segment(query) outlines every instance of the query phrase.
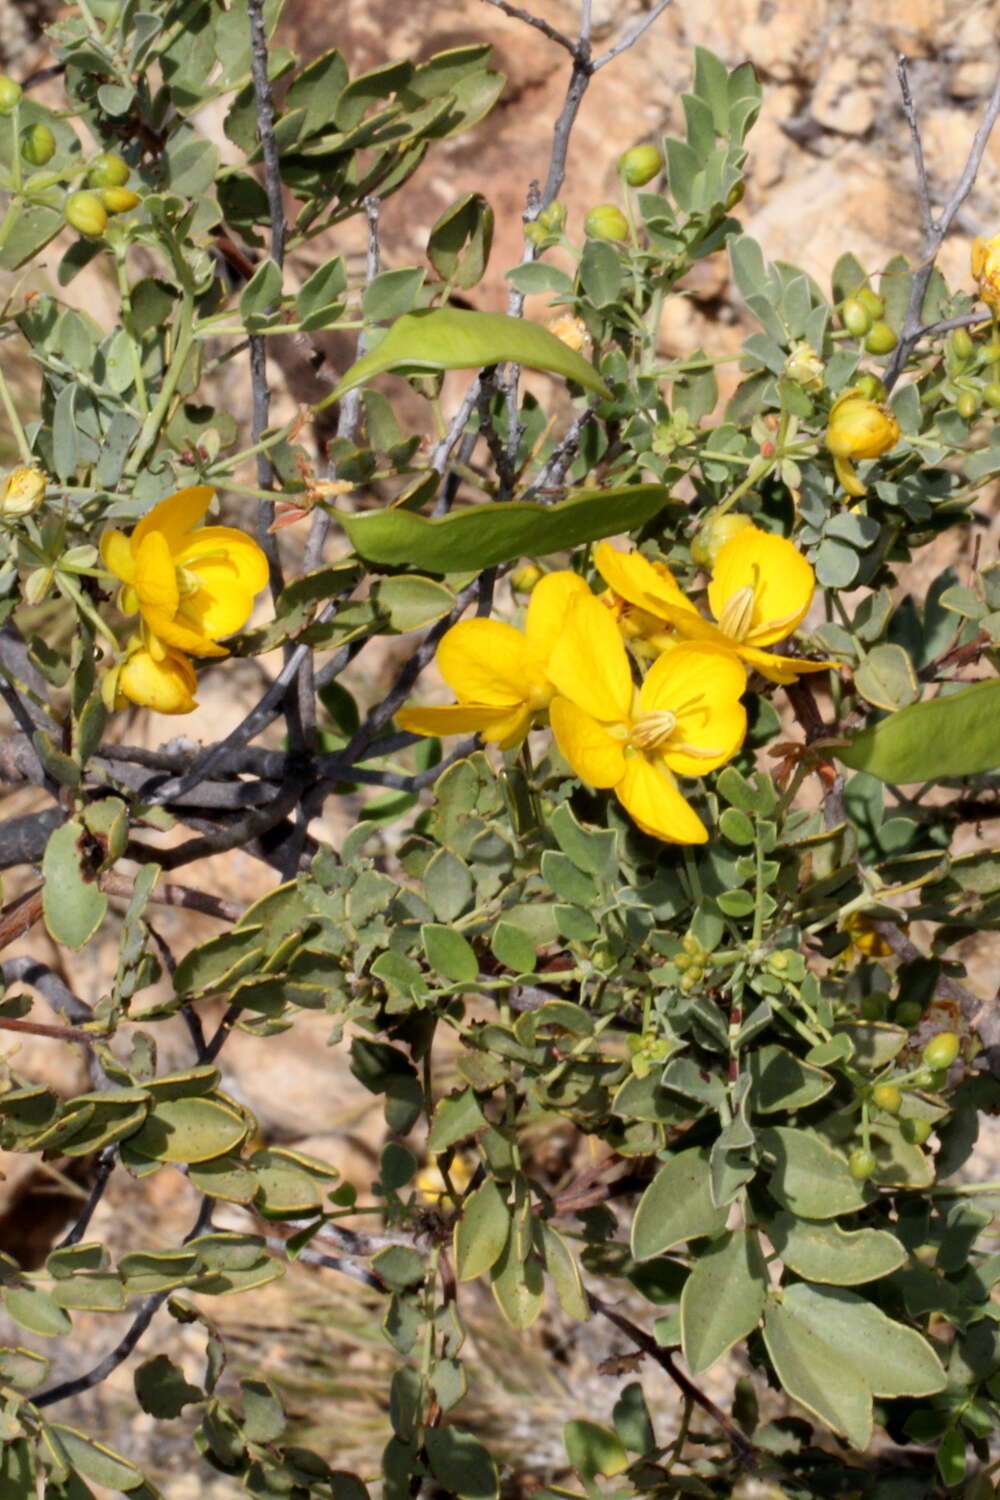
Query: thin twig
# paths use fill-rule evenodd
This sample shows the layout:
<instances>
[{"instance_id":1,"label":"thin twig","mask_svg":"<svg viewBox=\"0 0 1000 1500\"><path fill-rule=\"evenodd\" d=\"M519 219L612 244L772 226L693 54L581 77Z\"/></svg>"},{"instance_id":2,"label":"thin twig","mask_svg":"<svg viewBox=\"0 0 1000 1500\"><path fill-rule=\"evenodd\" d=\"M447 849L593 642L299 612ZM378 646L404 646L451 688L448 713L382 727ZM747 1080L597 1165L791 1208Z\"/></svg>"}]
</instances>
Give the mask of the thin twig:
<instances>
[{"instance_id":1,"label":"thin twig","mask_svg":"<svg viewBox=\"0 0 1000 1500\"><path fill-rule=\"evenodd\" d=\"M103 1147L98 1156L94 1179L88 1196L79 1215L71 1228L55 1248L62 1249L79 1243L83 1238L106 1189L117 1160L117 1147L113 1145Z\"/></svg>"},{"instance_id":2,"label":"thin twig","mask_svg":"<svg viewBox=\"0 0 1000 1500\"><path fill-rule=\"evenodd\" d=\"M245 908L211 894L183 885L168 882L156 886L149 897L151 903L194 910L219 920L231 923L237 922L243 914ZM101 877L100 884L105 893L114 896L130 898L134 891L134 882L127 877L108 872Z\"/></svg>"},{"instance_id":3,"label":"thin twig","mask_svg":"<svg viewBox=\"0 0 1000 1500\"><path fill-rule=\"evenodd\" d=\"M78 1041L93 1047L96 1039L94 1035L76 1028L29 1021L20 1019L0 1017L0 1030L40 1036L63 1041Z\"/></svg>"},{"instance_id":4,"label":"thin twig","mask_svg":"<svg viewBox=\"0 0 1000 1500\"><path fill-rule=\"evenodd\" d=\"M658 0L651 10L639 18L628 27L619 40L593 62L591 70L595 73L602 69L624 52L632 47L649 29L672 2L672 0Z\"/></svg>"},{"instance_id":5,"label":"thin twig","mask_svg":"<svg viewBox=\"0 0 1000 1500\"><path fill-rule=\"evenodd\" d=\"M568 51L571 55L575 55L577 43L542 18L522 8L509 3L509 0L484 0L484 3L490 4L510 17L521 21L539 31L550 40Z\"/></svg>"},{"instance_id":6,"label":"thin twig","mask_svg":"<svg viewBox=\"0 0 1000 1500\"><path fill-rule=\"evenodd\" d=\"M934 231L934 224L930 189L919 128L907 70L908 59L901 53L897 59L897 76L905 115L909 131L917 176L918 194L925 239L929 241Z\"/></svg>"},{"instance_id":7,"label":"thin twig","mask_svg":"<svg viewBox=\"0 0 1000 1500\"><path fill-rule=\"evenodd\" d=\"M593 402L576 416L560 442L553 450L536 479L520 498L526 501L533 501L544 491L551 489L559 490L563 480L579 449L583 430L596 411L597 403Z\"/></svg>"}]
</instances>

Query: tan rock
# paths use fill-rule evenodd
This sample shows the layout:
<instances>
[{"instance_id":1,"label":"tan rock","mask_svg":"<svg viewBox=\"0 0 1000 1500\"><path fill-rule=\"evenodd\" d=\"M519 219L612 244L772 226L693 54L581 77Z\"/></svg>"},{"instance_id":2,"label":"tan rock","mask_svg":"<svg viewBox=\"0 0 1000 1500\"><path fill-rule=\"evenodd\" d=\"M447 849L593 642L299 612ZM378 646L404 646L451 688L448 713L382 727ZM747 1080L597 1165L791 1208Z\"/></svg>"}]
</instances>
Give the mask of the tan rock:
<instances>
[{"instance_id":1,"label":"tan rock","mask_svg":"<svg viewBox=\"0 0 1000 1500\"><path fill-rule=\"evenodd\" d=\"M810 101L810 109L813 119L826 129L848 136L864 136L874 123L878 98L873 90L859 85L859 70L857 60L849 55L841 54L832 59L821 75Z\"/></svg>"}]
</instances>

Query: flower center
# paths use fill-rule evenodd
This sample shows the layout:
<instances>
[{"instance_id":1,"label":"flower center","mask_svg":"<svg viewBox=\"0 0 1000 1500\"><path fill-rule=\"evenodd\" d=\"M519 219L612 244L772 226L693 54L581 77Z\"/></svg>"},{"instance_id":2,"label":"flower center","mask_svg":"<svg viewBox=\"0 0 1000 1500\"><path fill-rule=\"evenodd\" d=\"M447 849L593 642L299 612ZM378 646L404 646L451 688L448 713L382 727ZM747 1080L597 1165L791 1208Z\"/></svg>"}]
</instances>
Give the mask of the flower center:
<instances>
[{"instance_id":1,"label":"flower center","mask_svg":"<svg viewBox=\"0 0 1000 1500\"><path fill-rule=\"evenodd\" d=\"M676 729L677 723L677 716L669 710L662 710L643 715L633 724L629 738L631 745L643 751L659 748L667 742Z\"/></svg>"},{"instance_id":2,"label":"flower center","mask_svg":"<svg viewBox=\"0 0 1000 1500\"><path fill-rule=\"evenodd\" d=\"M198 592L202 585L201 581L197 574L182 566L175 569L179 594L182 599L187 598Z\"/></svg>"},{"instance_id":3,"label":"flower center","mask_svg":"<svg viewBox=\"0 0 1000 1500\"><path fill-rule=\"evenodd\" d=\"M735 641L742 642L749 632L752 624L755 600L755 589L750 585L746 585L730 596L726 603L719 620L719 627L726 636Z\"/></svg>"}]
</instances>

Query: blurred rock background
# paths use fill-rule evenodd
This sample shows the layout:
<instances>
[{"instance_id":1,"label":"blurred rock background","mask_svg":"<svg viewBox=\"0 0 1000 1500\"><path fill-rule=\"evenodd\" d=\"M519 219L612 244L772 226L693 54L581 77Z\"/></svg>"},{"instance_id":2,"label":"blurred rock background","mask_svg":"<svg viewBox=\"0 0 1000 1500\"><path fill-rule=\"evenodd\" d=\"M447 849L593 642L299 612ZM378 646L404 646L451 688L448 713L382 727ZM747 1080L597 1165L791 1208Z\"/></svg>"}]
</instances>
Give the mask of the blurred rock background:
<instances>
[{"instance_id":1,"label":"blurred rock background","mask_svg":"<svg viewBox=\"0 0 1000 1500\"><path fill-rule=\"evenodd\" d=\"M693 45L709 46L731 66L750 60L766 89L763 115L751 135L747 195L737 212L771 258L796 261L826 285L838 255L850 248L873 273L896 253L919 254L919 219L910 149L895 78L896 55L907 55L932 187L941 201L960 171L1000 60L1000 0L864 0L729 0L725 6L676 0L648 34L592 82L573 133L564 198L575 238L591 205L617 196L615 161L631 145L682 130L680 95L689 85ZM480 0L287 0L282 37L307 61L333 45L342 48L354 73L398 55L423 56L471 41L489 40L509 84L499 105L477 130L437 148L408 187L384 206L381 241L387 267L421 261L429 229L448 204L469 189L485 192L496 211L497 231L489 272L472 297L482 307L502 309L507 293L502 273L521 258L521 214L530 180L543 177L568 74L566 55L539 34ZM229 1384L251 1369L278 1383L308 1442L340 1466L372 1471L388 1431L385 1403L390 1357L379 1336L380 1302L336 1273L293 1267L285 1279L249 1297L205 1304L233 1339ZM513 1335L495 1316L488 1293L474 1287L468 1301L476 1378L461 1421L494 1441L515 1466L546 1481L559 1473L562 1423L574 1416L605 1418L624 1380L598 1374L599 1361L626 1346L603 1328L569 1326L553 1310L526 1336ZM324 1048L328 1028L322 1017L307 1016L287 1035L263 1042L237 1033L223 1055L226 1086L256 1110L265 1139L294 1140L331 1161L366 1194L385 1129L377 1103L350 1076L342 1053ZM138 1413L131 1383L132 1360L107 1383L59 1412L147 1464L169 1500L232 1500L241 1490L191 1463L187 1417L165 1427ZM722 256L701 264L663 310L662 352L734 353L747 329ZM174 1245L193 1215L187 1181L169 1168L139 1187L118 1173L92 1228L115 1248ZM44 1255L49 1210L82 1190L47 1167L22 1160L0 1163L0 1247ZM968 282L968 241L1000 230L1000 130L940 257L950 283ZM52 0L0 0L0 68L21 79L49 62L40 27L61 8ZM203 676L203 710L182 726L193 737L223 734L259 695L261 664L247 661ZM269 888L269 872L238 851L187 871L189 882L244 903ZM83 1062L40 1038L19 1047L14 1066L69 1093L88 1087ZM120 1320L80 1316L90 1347L45 1345L59 1375L75 1373L117 1342ZM111 923L65 976L86 1000L97 1000L116 944ZM160 1314L143 1346L146 1356L168 1348L195 1375L200 1339ZM635 0L594 0L595 41L607 46L644 7ZM218 929L209 919L167 909L158 924L176 953ZM289 270L292 277L337 251L364 252L348 225ZM566 0L533 0L534 12L568 33L575 30L578 8ZM68 291L96 314L112 307L98 279L81 276ZM161 1028L162 1067L181 1066L190 1057L185 1033ZM660 1427L669 1433L677 1407L672 1386L649 1380ZM555 1138L540 1145L554 1178L572 1161L574 1142ZM54 964L62 961L38 927L13 949ZM128 738L160 742L162 721L122 720ZM291 360L282 360L288 410L305 395ZM329 340L327 379L352 357L351 349ZM4 816L28 810L31 793L5 795ZM229 385L226 404L249 417L249 395ZM720 1366L707 1385L721 1397L735 1372ZM58 80L45 86L47 98L59 100ZM221 119L203 122L220 139ZM6 900L22 888L8 880Z\"/></svg>"}]
</instances>

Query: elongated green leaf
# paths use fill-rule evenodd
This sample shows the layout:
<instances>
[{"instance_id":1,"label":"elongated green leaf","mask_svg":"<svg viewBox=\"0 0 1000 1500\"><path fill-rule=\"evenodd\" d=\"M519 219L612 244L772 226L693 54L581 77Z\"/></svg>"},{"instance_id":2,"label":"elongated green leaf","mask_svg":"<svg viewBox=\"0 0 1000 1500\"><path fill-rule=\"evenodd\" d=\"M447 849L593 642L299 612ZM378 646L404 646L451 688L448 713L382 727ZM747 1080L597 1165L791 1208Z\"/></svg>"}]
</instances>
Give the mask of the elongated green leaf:
<instances>
[{"instance_id":1,"label":"elongated green leaf","mask_svg":"<svg viewBox=\"0 0 1000 1500\"><path fill-rule=\"evenodd\" d=\"M89 878L84 861L85 830L79 820L72 818L51 833L43 859L43 903L45 922L51 936L58 942L72 949L79 949L93 936L106 914L108 901L94 878Z\"/></svg>"},{"instance_id":2,"label":"elongated green leaf","mask_svg":"<svg viewBox=\"0 0 1000 1500\"><path fill-rule=\"evenodd\" d=\"M682 1344L687 1365L695 1376L706 1369L739 1339L746 1337L756 1325L763 1310L768 1284L767 1272L756 1236L752 1231L738 1228L712 1244L696 1262L682 1293L680 1307Z\"/></svg>"},{"instance_id":3,"label":"elongated green leaf","mask_svg":"<svg viewBox=\"0 0 1000 1500\"><path fill-rule=\"evenodd\" d=\"M449 369L476 369L508 361L560 375L604 396L610 394L594 368L547 329L528 321L500 314L448 307L411 311L396 320L376 348L352 365L327 401L336 401L377 375L393 370L400 373L433 372Z\"/></svg>"},{"instance_id":4,"label":"elongated green leaf","mask_svg":"<svg viewBox=\"0 0 1000 1500\"><path fill-rule=\"evenodd\" d=\"M510 1228L510 1212L494 1180L490 1177L465 1202L461 1219L456 1224L454 1232L454 1253L458 1280L473 1279L491 1268L501 1256L506 1245Z\"/></svg>"},{"instance_id":5,"label":"elongated green leaf","mask_svg":"<svg viewBox=\"0 0 1000 1500\"><path fill-rule=\"evenodd\" d=\"M992 678L956 692L906 707L856 736L848 746L837 748L834 752L843 763L856 770L863 770L887 783L904 784L971 775L1000 769L1000 678Z\"/></svg>"},{"instance_id":6,"label":"elongated green leaf","mask_svg":"<svg viewBox=\"0 0 1000 1500\"><path fill-rule=\"evenodd\" d=\"M131 1150L142 1157L159 1161L192 1163L204 1161L223 1155L240 1143L246 1136L248 1128L243 1118L232 1109L215 1100L197 1097L166 1100L156 1104L140 1130L127 1140Z\"/></svg>"},{"instance_id":7,"label":"elongated green leaf","mask_svg":"<svg viewBox=\"0 0 1000 1500\"><path fill-rule=\"evenodd\" d=\"M918 1332L890 1319L877 1307L858 1294L839 1287L815 1286L802 1281L784 1289L784 1306L819 1332L825 1344L840 1357L852 1362L877 1397L928 1396L945 1389L946 1375L933 1349Z\"/></svg>"},{"instance_id":8,"label":"elongated green leaf","mask_svg":"<svg viewBox=\"0 0 1000 1500\"><path fill-rule=\"evenodd\" d=\"M409 566L439 573L472 571L524 557L542 557L586 542L636 529L657 514L670 501L667 488L653 484L627 486L607 491L583 490L551 507L518 501L500 505L479 505L435 520L395 507L359 514L335 513L357 553L371 563L393 566Z\"/></svg>"},{"instance_id":9,"label":"elongated green leaf","mask_svg":"<svg viewBox=\"0 0 1000 1500\"><path fill-rule=\"evenodd\" d=\"M632 1253L637 1260L645 1260L660 1254L683 1241L720 1232L725 1224L728 1209L715 1207L710 1194L710 1171L707 1153L693 1147L676 1155L662 1168L642 1196L633 1222L632 1233Z\"/></svg>"},{"instance_id":10,"label":"elongated green leaf","mask_svg":"<svg viewBox=\"0 0 1000 1500\"><path fill-rule=\"evenodd\" d=\"M892 1233L867 1228L855 1231L845 1231L835 1224L807 1221L789 1213L780 1213L771 1222L765 1232L784 1264L810 1281L839 1285L857 1285L882 1277L899 1267L907 1257L904 1248Z\"/></svg>"},{"instance_id":11,"label":"elongated green leaf","mask_svg":"<svg viewBox=\"0 0 1000 1500\"><path fill-rule=\"evenodd\" d=\"M872 1431L872 1393L862 1370L828 1343L819 1327L815 1327L787 1295L782 1300L772 1303L766 1311L763 1332L764 1342L781 1384L792 1398L835 1430L847 1436L856 1448L863 1450L868 1446Z\"/></svg>"},{"instance_id":12,"label":"elongated green leaf","mask_svg":"<svg viewBox=\"0 0 1000 1500\"><path fill-rule=\"evenodd\" d=\"M112 1449L87 1437L77 1429L59 1424L52 1424L49 1431L56 1439L70 1465L85 1478L115 1491L128 1491L143 1483L143 1475L129 1461Z\"/></svg>"}]
</instances>

